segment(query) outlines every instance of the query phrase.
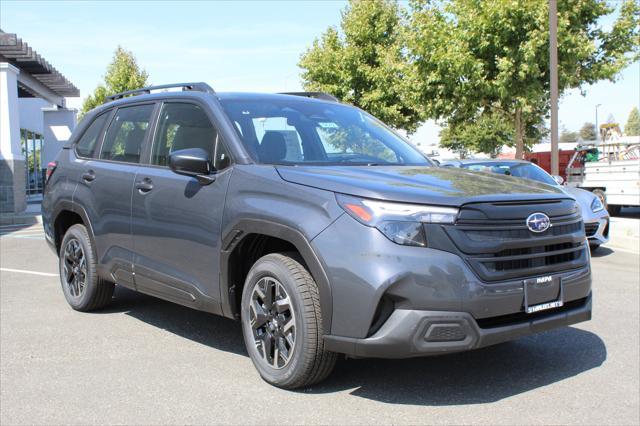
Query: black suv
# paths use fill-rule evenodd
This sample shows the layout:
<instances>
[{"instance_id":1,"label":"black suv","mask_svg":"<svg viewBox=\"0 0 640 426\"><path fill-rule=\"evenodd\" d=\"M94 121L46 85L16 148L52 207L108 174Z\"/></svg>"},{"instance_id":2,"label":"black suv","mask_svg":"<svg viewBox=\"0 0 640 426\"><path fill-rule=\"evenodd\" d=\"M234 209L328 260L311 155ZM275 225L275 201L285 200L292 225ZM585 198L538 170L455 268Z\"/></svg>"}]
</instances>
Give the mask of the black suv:
<instances>
[{"instance_id":1,"label":"black suv","mask_svg":"<svg viewBox=\"0 0 640 426\"><path fill-rule=\"evenodd\" d=\"M321 93L263 94L216 93L203 82L146 88L116 95L86 116L49 170L42 208L46 238L59 257L61 285L69 305L80 312L101 308L111 301L115 284L197 309L240 320L248 353L263 379L279 387L294 388L318 382L330 374L339 353L360 357L402 358L473 349L591 319L591 279L588 247L579 210L574 199L555 187L511 177L435 166L405 139L367 113ZM181 90L150 93L174 87Z\"/></svg>"}]
</instances>

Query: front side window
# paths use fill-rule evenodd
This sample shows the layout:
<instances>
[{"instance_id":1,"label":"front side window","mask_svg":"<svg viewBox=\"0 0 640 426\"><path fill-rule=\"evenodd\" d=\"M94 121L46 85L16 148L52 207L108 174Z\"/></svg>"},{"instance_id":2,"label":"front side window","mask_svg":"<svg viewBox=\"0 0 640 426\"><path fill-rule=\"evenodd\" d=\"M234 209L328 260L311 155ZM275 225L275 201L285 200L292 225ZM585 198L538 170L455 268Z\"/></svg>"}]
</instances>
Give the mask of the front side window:
<instances>
[{"instance_id":1,"label":"front side window","mask_svg":"<svg viewBox=\"0 0 640 426\"><path fill-rule=\"evenodd\" d=\"M76 151L79 156L89 158L93 156L97 144L98 138L106 120L108 118L109 112L100 115L91 123L77 143L76 147Z\"/></svg>"},{"instance_id":2,"label":"front side window","mask_svg":"<svg viewBox=\"0 0 640 426\"><path fill-rule=\"evenodd\" d=\"M238 129L238 133L247 149L259 163L270 164L358 165L433 165L428 159L399 136L372 116L356 108L336 103L317 102L304 99L264 99L246 100L224 99L221 102L225 111Z\"/></svg>"},{"instance_id":3,"label":"front side window","mask_svg":"<svg viewBox=\"0 0 640 426\"><path fill-rule=\"evenodd\" d=\"M119 108L111 122L107 131L100 155L100 159L123 162L134 163L139 163L143 143L154 106L153 104L148 104Z\"/></svg>"},{"instance_id":4,"label":"front side window","mask_svg":"<svg viewBox=\"0 0 640 426\"><path fill-rule=\"evenodd\" d=\"M219 170L228 166L231 159L221 142L218 133L204 111L200 106L189 103L165 103L160 114L151 157L151 163L155 165L168 166L169 155L173 152L180 150L192 148L201 148L209 154L215 169Z\"/></svg>"}]
</instances>

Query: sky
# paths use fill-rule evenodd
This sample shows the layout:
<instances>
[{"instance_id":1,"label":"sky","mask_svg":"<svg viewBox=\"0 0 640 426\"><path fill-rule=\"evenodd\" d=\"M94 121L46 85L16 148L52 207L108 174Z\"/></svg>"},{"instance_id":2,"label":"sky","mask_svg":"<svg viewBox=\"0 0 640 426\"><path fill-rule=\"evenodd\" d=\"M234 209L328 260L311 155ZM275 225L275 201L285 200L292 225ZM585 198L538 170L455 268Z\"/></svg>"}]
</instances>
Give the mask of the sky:
<instances>
[{"instance_id":1,"label":"sky","mask_svg":"<svg viewBox=\"0 0 640 426\"><path fill-rule=\"evenodd\" d=\"M149 74L149 81L154 84L190 81L205 81L218 91L260 91L269 92L302 90L297 64L301 55L321 33L331 26L339 26L342 11L347 3L343 1L263 1L207 2L203 1L81 2L26 1L2 0L0 4L0 28L6 32L15 33L47 60L80 89L82 97L88 96L100 82L116 47L120 45L134 53L139 63ZM577 131L586 121L595 122L595 106L599 103L598 116L601 123L611 115L623 126L631 109L640 105L640 62L636 62L623 71L615 83L604 81L584 87L585 97L576 89L564 95L559 104L560 127ZM410 138L421 145L433 145L438 139L439 127L430 120ZM81 99L71 99L67 105L74 107L81 106ZM603 23L606 29L613 19L607 19Z\"/></svg>"}]
</instances>

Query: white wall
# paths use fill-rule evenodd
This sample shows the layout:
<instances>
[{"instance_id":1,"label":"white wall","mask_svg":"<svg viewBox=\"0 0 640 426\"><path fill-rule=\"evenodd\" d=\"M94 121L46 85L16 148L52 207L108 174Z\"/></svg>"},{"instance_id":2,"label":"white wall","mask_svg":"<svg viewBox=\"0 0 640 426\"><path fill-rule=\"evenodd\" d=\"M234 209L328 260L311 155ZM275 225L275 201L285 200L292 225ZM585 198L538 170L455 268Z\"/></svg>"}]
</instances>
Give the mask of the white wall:
<instances>
[{"instance_id":1,"label":"white wall","mask_svg":"<svg viewBox=\"0 0 640 426\"><path fill-rule=\"evenodd\" d=\"M44 135L43 116L42 108L51 107L52 105L43 99L37 98L18 98L20 128L36 132Z\"/></svg>"},{"instance_id":2,"label":"white wall","mask_svg":"<svg viewBox=\"0 0 640 426\"><path fill-rule=\"evenodd\" d=\"M77 111L74 109L48 108L43 111L44 143L42 160L44 165L51 161L55 160L62 147L68 140L72 132L75 128L76 122L76 115Z\"/></svg>"}]
</instances>

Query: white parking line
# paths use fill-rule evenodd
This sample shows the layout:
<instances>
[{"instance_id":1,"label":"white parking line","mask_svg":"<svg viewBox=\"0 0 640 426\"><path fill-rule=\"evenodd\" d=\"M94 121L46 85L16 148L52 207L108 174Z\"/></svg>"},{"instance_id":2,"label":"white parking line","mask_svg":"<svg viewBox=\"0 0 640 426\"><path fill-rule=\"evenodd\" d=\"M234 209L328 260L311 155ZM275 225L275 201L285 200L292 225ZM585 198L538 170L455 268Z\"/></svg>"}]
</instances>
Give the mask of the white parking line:
<instances>
[{"instance_id":1,"label":"white parking line","mask_svg":"<svg viewBox=\"0 0 640 426\"><path fill-rule=\"evenodd\" d=\"M11 272L18 273L31 274L35 275L44 276L56 277L59 275L57 274L47 273L41 272L24 270L7 268L0 268L0 271Z\"/></svg>"}]
</instances>

